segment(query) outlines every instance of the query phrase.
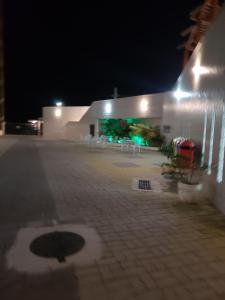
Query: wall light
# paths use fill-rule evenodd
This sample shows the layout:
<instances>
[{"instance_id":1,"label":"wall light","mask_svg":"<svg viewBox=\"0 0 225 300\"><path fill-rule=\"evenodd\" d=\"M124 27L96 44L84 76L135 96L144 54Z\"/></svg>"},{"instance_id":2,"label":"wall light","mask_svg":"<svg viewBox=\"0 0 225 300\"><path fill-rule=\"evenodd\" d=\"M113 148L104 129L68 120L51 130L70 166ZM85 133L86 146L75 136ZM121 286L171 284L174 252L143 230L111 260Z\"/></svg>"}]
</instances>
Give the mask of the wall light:
<instances>
[{"instance_id":1,"label":"wall light","mask_svg":"<svg viewBox=\"0 0 225 300\"><path fill-rule=\"evenodd\" d=\"M200 75L213 73L213 69L208 68L200 65L198 64L196 64L192 69L192 71L197 78L201 77L200 76Z\"/></svg>"},{"instance_id":2,"label":"wall light","mask_svg":"<svg viewBox=\"0 0 225 300\"><path fill-rule=\"evenodd\" d=\"M173 94L174 96L178 101L182 98L186 98L190 96L190 93L183 91L178 87L176 91L175 90Z\"/></svg>"},{"instance_id":3,"label":"wall light","mask_svg":"<svg viewBox=\"0 0 225 300\"><path fill-rule=\"evenodd\" d=\"M62 114L62 110L60 108L56 108L55 111L55 117L59 118L59 116L60 118Z\"/></svg>"},{"instance_id":4,"label":"wall light","mask_svg":"<svg viewBox=\"0 0 225 300\"><path fill-rule=\"evenodd\" d=\"M60 101L57 101L56 104L57 107L60 107L64 104Z\"/></svg>"},{"instance_id":5,"label":"wall light","mask_svg":"<svg viewBox=\"0 0 225 300\"><path fill-rule=\"evenodd\" d=\"M201 56L199 53L194 65L192 69L192 73L194 74L194 80L195 86L196 88L198 84L201 76L204 75L220 75L224 73L225 67L223 66L215 66L217 67L209 66L205 66L201 65Z\"/></svg>"},{"instance_id":6,"label":"wall light","mask_svg":"<svg viewBox=\"0 0 225 300\"><path fill-rule=\"evenodd\" d=\"M140 110L143 112L149 111L148 110L149 107L148 106L149 104L147 100L146 99L142 99L140 105Z\"/></svg>"},{"instance_id":7,"label":"wall light","mask_svg":"<svg viewBox=\"0 0 225 300\"><path fill-rule=\"evenodd\" d=\"M34 125L38 123L38 120L28 120L28 122Z\"/></svg>"},{"instance_id":8,"label":"wall light","mask_svg":"<svg viewBox=\"0 0 225 300\"><path fill-rule=\"evenodd\" d=\"M110 103L106 103L105 106L105 113L110 114L112 111L112 104Z\"/></svg>"}]
</instances>

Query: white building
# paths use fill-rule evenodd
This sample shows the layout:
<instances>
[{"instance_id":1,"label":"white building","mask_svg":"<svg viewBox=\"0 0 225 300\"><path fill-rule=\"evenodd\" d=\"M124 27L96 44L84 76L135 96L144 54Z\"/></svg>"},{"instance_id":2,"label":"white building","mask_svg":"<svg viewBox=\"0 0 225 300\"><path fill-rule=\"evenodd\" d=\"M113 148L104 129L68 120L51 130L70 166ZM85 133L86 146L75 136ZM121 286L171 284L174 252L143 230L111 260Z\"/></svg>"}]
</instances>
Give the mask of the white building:
<instances>
[{"instance_id":1,"label":"white building","mask_svg":"<svg viewBox=\"0 0 225 300\"><path fill-rule=\"evenodd\" d=\"M99 130L99 120L104 119L135 118L139 118L147 120L153 125L157 126L161 126L163 111L163 103L165 95L164 93L162 94L146 95L141 96L113 99L98 101L93 102L90 107L43 107L44 132L44 136L48 138L64 138L74 140L78 140L90 133L98 136Z\"/></svg>"},{"instance_id":2,"label":"white building","mask_svg":"<svg viewBox=\"0 0 225 300\"><path fill-rule=\"evenodd\" d=\"M225 141L225 6L221 12L209 29L206 35L197 46L190 60L182 73L178 79L174 91L166 93L123 98L93 102L90 107L78 108L75 107L71 108L64 107L60 108L61 112L57 114L57 107L44 108L44 136L49 137L62 137L75 140L79 139L92 131L97 135L99 130L98 125L100 119L107 118L142 118L151 120L152 124L160 126L163 134L169 139L179 136L190 138L202 146L202 161L208 165L208 174L211 182L215 183L215 203L225 214L225 170L224 163Z\"/></svg>"}]
</instances>

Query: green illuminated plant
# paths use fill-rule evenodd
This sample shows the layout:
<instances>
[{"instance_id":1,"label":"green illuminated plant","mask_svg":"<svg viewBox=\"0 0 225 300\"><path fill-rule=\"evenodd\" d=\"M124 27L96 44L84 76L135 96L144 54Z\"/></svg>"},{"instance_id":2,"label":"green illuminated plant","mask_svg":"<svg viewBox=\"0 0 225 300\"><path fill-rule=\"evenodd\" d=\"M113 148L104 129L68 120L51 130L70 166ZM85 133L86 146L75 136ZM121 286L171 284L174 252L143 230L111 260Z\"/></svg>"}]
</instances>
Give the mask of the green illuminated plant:
<instances>
[{"instance_id":1,"label":"green illuminated plant","mask_svg":"<svg viewBox=\"0 0 225 300\"><path fill-rule=\"evenodd\" d=\"M143 143L147 146L161 146L161 145L163 142L164 138L160 135L160 131L156 128L152 127L142 124L135 124L131 126L130 125L131 132L131 136L138 136L142 138L143 139Z\"/></svg>"},{"instance_id":2,"label":"green illuminated plant","mask_svg":"<svg viewBox=\"0 0 225 300\"><path fill-rule=\"evenodd\" d=\"M146 121L140 119L134 118L127 118L125 119L101 119L99 123L100 127L100 135L104 135L109 137L112 141L116 136L119 143L124 137L129 137L136 143L143 146L160 146L163 142L163 138L160 134L159 129L153 127L149 125L141 124Z\"/></svg>"},{"instance_id":3,"label":"green illuminated plant","mask_svg":"<svg viewBox=\"0 0 225 300\"><path fill-rule=\"evenodd\" d=\"M130 129L127 121L122 119L104 119L100 120L100 126L101 130L100 135L110 136L114 138L115 137L121 138L130 136L129 135Z\"/></svg>"}]
</instances>

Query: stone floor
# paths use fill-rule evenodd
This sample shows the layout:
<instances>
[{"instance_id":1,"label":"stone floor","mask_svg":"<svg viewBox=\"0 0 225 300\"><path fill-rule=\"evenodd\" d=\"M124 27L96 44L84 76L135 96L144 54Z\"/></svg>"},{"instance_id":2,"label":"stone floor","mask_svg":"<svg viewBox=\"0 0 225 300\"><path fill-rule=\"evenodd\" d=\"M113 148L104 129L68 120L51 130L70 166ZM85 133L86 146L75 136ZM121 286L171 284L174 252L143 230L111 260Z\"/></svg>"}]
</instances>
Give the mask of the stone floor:
<instances>
[{"instance_id":1,"label":"stone floor","mask_svg":"<svg viewBox=\"0 0 225 300\"><path fill-rule=\"evenodd\" d=\"M147 152L134 156L130 153L120 152L119 148L93 148L71 142L42 140L38 138L12 138L5 137L0 140L0 168L2 176L0 182L0 300L21 299L25 300L42 299L120 300L125 299L133 300L184 299L225 299L225 218L210 203L188 204L179 203L177 195L164 188L159 165L165 159L158 152ZM15 241L18 231L22 228L49 226L56 224L77 224L87 226L96 231L101 240L102 257L88 264L72 264L63 269L53 270L43 274L32 274L22 273L7 267L7 254ZM161 184L163 191L140 192L132 190L131 184L134 177L147 177Z\"/></svg>"}]
</instances>

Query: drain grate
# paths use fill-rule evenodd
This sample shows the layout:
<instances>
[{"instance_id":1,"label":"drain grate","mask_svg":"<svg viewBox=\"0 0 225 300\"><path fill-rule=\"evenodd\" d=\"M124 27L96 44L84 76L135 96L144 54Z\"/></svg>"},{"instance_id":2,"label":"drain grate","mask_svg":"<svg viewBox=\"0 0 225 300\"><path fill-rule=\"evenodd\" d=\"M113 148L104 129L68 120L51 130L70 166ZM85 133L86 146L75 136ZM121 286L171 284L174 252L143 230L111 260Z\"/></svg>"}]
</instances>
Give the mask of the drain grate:
<instances>
[{"instance_id":1,"label":"drain grate","mask_svg":"<svg viewBox=\"0 0 225 300\"><path fill-rule=\"evenodd\" d=\"M143 190L151 190L152 188L151 189L151 184L150 180L139 180L138 183L138 189Z\"/></svg>"},{"instance_id":2,"label":"drain grate","mask_svg":"<svg viewBox=\"0 0 225 300\"><path fill-rule=\"evenodd\" d=\"M84 247L85 241L82 236L71 232L63 231L56 231L54 232L48 233L40 236L32 241L30 245L30 251L36 255L47 258L56 258L60 262L66 262L66 256L71 255L79 251Z\"/></svg>"},{"instance_id":3,"label":"drain grate","mask_svg":"<svg viewBox=\"0 0 225 300\"><path fill-rule=\"evenodd\" d=\"M160 182L156 181L155 179L142 177L140 178L133 178L132 181L132 189L137 191L152 192L152 191L156 192L160 192L162 191Z\"/></svg>"}]
</instances>

